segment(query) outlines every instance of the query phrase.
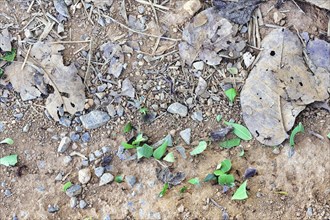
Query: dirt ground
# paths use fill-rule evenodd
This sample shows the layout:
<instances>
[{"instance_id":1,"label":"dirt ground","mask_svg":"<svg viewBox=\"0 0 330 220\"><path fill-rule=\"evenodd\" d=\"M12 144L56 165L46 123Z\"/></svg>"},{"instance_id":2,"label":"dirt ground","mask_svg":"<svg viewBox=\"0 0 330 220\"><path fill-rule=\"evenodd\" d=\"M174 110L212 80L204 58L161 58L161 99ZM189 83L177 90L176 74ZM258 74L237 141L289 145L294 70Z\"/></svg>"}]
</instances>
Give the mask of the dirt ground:
<instances>
[{"instance_id":1,"label":"dirt ground","mask_svg":"<svg viewBox=\"0 0 330 220\"><path fill-rule=\"evenodd\" d=\"M19 164L13 167L0 166L0 219L105 219L109 216L113 219L223 219L223 213L228 213L230 219L240 220L247 219L281 219L285 220L298 219L330 219L330 140L325 137L330 131L330 114L325 110L309 106L297 117L296 122L302 122L306 132L297 135L294 156L288 157L290 147L288 141L277 147L264 146L255 140L240 143L246 154L242 157L238 156L239 148L221 149L215 141L198 157L191 157L188 152L201 140L207 140L210 132L221 125L216 120L217 114L222 114L224 120L234 119L243 124L238 97L231 107L218 84L224 79L211 67L207 67L201 74L207 80L215 95L219 97L219 101L208 102L207 99L196 99L194 105L190 106L187 117L178 117L166 112L166 108L158 107L156 120L151 123L141 122L141 112L125 106L125 114L120 117L112 118L106 125L90 131L91 141L86 144L78 143L77 151L86 156L105 146L110 147L112 156L116 153L122 141L126 141L132 136L123 134L123 127L129 121L149 138L150 143L156 142L170 133L173 137L174 146L184 146L188 156L185 160L173 147L168 150L174 153L176 160L173 164L166 163L172 170L185 172L186 178L180 185L170 188L164 197L158 197L163 185L156 177L156 168L162 166L154 159L122 161L115 155L111 161L113 175L134 175L138 182L131 188L126 182L120 183L113 182L99 187L99 178L93 174L91 180L83 186L83 192L77 199L84 199L88 205L83 209L70 207L70 199L62 190L64 182L78 183L78 172L82 166L82 158L74 155L70 163L64 164L65 157L73 151L70 147L63 155L56 152L61 138L74 130L74 126L65 127L44 116L44 99L23 102L18 94L10 90L8 102L1 103L0 120L5 126L4 132L0 132L0 140L9 137L15 141L14 145L0 145L0 157L11 154L19 154ZM135 51L125 70L120 77L120 81L128 76L136 89L137 95L147 97L144 105L150 109L153 104L164 104L168 105L174 101L186 102L192 88L196 87L198 78L180 68L174 69L166 74L177 79L179 94L175 97L169 96L169 87L158 74L146 74L145 70L160 70L168 64L172 67L178 61L177 56L171 55L152 64L143 62L136 67L132 64L138 61ZM126 29L113 22L105 27L90 23L88 17L83 9L77 9L74 16L65 23L65 30L71 35L70 39L76 41L83 40L81 36L88 36L94 40L95 54L99 46L119 35L124 34L122 41L142 41L140 50L150 53L157 39L132 33L128 34ZM301 32L306 31L315 36L324 38L327 31L329 18L326 11L305 3L298 2L304 13L291 1L287 1L280 9L269 10L277 1L270 0L260 5L265 23L273 24L273 13L280 11L286 14L284 26L288 27L293 25ZM215 169L218 163L227 158L231 160L233 165L231 173L235 175L236 185L242 184L244 171L249 167L257 168L257 175L248 180L248 199L241 201L230 200L235 189L231 189L224 194L220 185L204 182L199 186L191 185L186 181L197 176L201 180ZM18 27L12 29L12 35L18 37L18 32L35 12L39 11L37 0L29 14L25 12L31 1L1 1L0 13L10 17L0 16L0 24L14 23ZM65 44L64 57L65 63L78 62L82 67L88 64L79 53L73 54L87 44ZM144 5L148 21L153 19L152 7L130 0L126 1L126 14L137 14L137 6ZM192 128L192 144L187 146L178 133L186 128ZM119 8L121 1L115 0L110 10L112 17L123 22ZM151 88L161 87L166 94L163 100L157 97L157 90L146 92L142 86L151 83ZM200 122L191 119L191 115L196 109L203 112L204 120ZM179 29L171 27L167 34L173 38L181 38ZM272 29L268 27L259 27L262 39ZM48 205L57 205L60 209L54 213L48 212ZM51 2L43 10L55 14ZM61 171L66 178L61 181L54 180ZM203 1L203 9L211 6L210 1ZM178 192L184 185L189 189L184 193ZM27 133L22 130L27 124L31 125ZM19 120L14 116L19 113L23 113L23 117ZM96 98L86 91L88 100ZM10 196L5 195L6 188L12 192ZM84 69L80 67L79 74L84 76ZM175 7L174 0L166 6ZM96 77L93 72L91 76L92 81ZM324 138L316 137L313 132ZM20 168L22 175L17 175Z\"/></svg>"}]
</instances>

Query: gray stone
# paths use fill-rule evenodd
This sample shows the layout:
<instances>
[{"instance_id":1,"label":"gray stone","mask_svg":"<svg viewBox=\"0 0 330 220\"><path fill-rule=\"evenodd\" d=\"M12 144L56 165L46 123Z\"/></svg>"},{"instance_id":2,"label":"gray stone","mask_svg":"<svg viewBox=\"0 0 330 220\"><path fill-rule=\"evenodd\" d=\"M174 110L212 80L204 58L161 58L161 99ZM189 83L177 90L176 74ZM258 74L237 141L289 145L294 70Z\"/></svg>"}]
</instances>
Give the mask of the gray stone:
<instances>
[{"instance_id":1,"label":"gray stone","mask_svg":"<svg viewBox=\"0 0 330 220\"><path fill-rule=\"evenodd\" d=\"M90 181L91 177L91 172L89 168L85 168L80 170L79 170L78 174L78 178L79 182L83 184L87 184Z\"/></svg>"},{"instance_id":2,"label":"gray stone","mask_svg":"<svg viewBox=\"0 0 330 220\"><path fill-rule=\"evenodd\" d=\"M110 120L110 116L105 112L97 110L95 110L83 116L80 116L80 120L81 120L83 126L87 129L95 129L104 125Z\"/></svg>"},{"instance_id":3,"label":"gray stone","mask_svg":"<svg viewBox=\"0 0 330 220\"><path fill-rule=\"evenodd\" d=\"M119 117L123 116L124 112L124 108L120 105L118 106L117 107L117 114Z\"/></svg>"},{"instance_id":4,"label":"gray stone","mask_svg":"<svg viewBox=\"0 0 330 220\"><path fill-rule=\"evenodd\" d=\"M152 219L160 220L161 219L161 215L160 212L150 212L149 214L149 218Z\"/></svg>"},{"instance_id":5,"label":"gray stone","mask_svg":"<svg viewBox=\"0 0 330 220\"><path fill-rule=\"evenodd\" d=\"M313 215L313 211L312 207L308 207L307 210L306 214L309 218L310 217Z\"/></svg>"},{"instance_id":6,"label":"gray stone","mask_svg":"<svg viewBox=\"0 0 330 220\"><path fill-rule=\"evenodd\" d=\"M102 152L105 154L109 152L110 152L110 148L106 146L102 147Z\"/></svg>"},{"instance_id":7,"label":"gray stone","mask_svg":"<svg viewBox=\"0 0 330 220\"><path fill-rule=\"evenodd\" d=\"M191 136L191 128L188 128L180 132L181 139L182 138L185 142L185 143L189 145L190 144Z\"/></svg>"},{"instance_id":8,"label":"gray stone","mask_svg":"<svg viewBox=\"0 0 330 220\"><path fill-rule=\"evenodd\" d=\"M71 142L71 139L68 137L63 137L58 147L58 152L60 153L64 153L68 148Z\"/></svg>"},{"instance_id":9,"label":"gray stone","mask_svg":"<svg viewBox=\"0 0 330 220\"><path fill-rule=\"evenodd\" d=\"M56 205L49 205L47 211L50 213L55 213L59 211L59 207Z\"/></svg>"},{"instance_id":10,"label":"gray stone","mask_svg":"<svg viewBox=\"0 0 330 220\"><path fill-rule=\"evenodd\" d=\"M136 181L136 177L132 175L127 175L129 176L125 176L125 180L126 182L131 188L135 185Z\"/></svg>"},{"instance_id":11,"label":"gray stone","mask_svg":"<svg viewBox=\"0 0 330 220\"><path fill-rule=\"evenodd\" d=\"M14 114L14 117L17 119L15 120L19 120L18 121L22 119L24 115L22 114L24 113L16 113L18 114Z\"/></svg>"},{"instance_id":12,"label":"gray stone","mask_svg":"<svg viewBox=\"0 0 330 220\"><path fill-rule=\"evenodd\" d=\"M89 157L89 161L92 162L96 160L95 155L92 153L90 153Z\"/></svg>"},{"instance_id":13,"label":"gray stone","mask_svg":"<svg viewBox=\"0 0 330 220\"><path fill-rule=\"evenodd\" d=\"M70 127L71 126L71 122L72 122L69 118L62 116L61 118L60 116L59 123L60 124L66 127Z\"/></svg>"},{"instance_id":14,"label":"gray stone","mask_svg":"<svg viewBox=\"0 0 330 220\"><path fill-rule=\"evenodd\" d=\"M4 132L5 128L5 126L3 122L0 122L0 132Z\"/></svg>"},{"instance_id":15,"label":"gray stone","mask_svg":"<svg viewBox=\"0 0 330 220\"><path fill-rule=\"evenodd\" d=\"M99 150L95 150L97 151L94 151L94 155L98 158L102 156L103 154L103 152Z\"/></svg>"},{"instance_id":16,"label":"gray stone","mask_svg":"<svg viewBox=\"0 0 330 220\"><path fill-rule=\"evenodd\" d=\"M76 132L82 132L82 130L83 130L81 126L76 126L75 129Z\"/></svg>"},{"instance_id":17,"label":"gray stone","mask_svg":"<svg viewBox=\"0 0 330 220\"><path fill-rule=\"evenodd\" d=\"M98 85L97 90L99 92L104 92L107 87L107 84L103 84L99 86Z\"/></svg>"},{"instance_id":18,"label":"gray stone","mask_svg":"<svg viewBox=\"0 0 330 220\"><path fill-rule=\"evenodd\" d=\"M70 202L70 206L71 208L75 208L77 205L77 197L71 197Z\"/></svg>"},{"instance_id":19,"label":"gray stone","mask_svg":"<svg viewBox=\"0 0 330 220\"><path fill-rule=\"evenodd\" d=\"M80 185L76 184L73 185L69 188L66 190L66 195L70 197L75 197L79 195L79 193L80 195L82 191L82 187Z\"/></svg>"},{"instance_id":20,"label":"gray stone","mask_svg":"<svg viewBox=\"0 0 330 220\"><path fill-rule=\"evenodd\" d=\"M183 117L187 116L188 110L189 109L185 106L177 102L172 104L167 108L167 111L173 114L177 114Z\"/></svg>"},{"instance_id":21,"label":"gray stone","mask_svg":"<svg viewBox=\"0 0 330 220\"><path fill-rule=\"evenodd\" d=\"M192 116L191 117L193 120L201 122L203 121L203 115L201 111L196 111L198 112L193 112Z\"/></svg>"},{"instance_id":22,"label":"gray stone","mask_svg":"<svg viewBox=\"0 0 330 220\"><path fill-rule=\"evenodd\" d=\"M203 61L200 61L193 63L193 67L198 70L203 70L204 66L204 62Z\"/></svg>"},{"instance_id":23,"label":"gray stone","mask_svg":"<svg viewBox=\"0 0 330 220\"><path fill-rule=\"evenodd\" d=\"M8 189L7 188L4 192L5 196L8 197L12 195L12 192Z\"/></svg>"},{"instance_id":24,"label":"gray stone","mask_svg":"<svg viewBox=\"0 0 330 220\"><path fill-rule=\"evenodd\" d=\"M140 14L143 14L145 11L145 7L143 5L139 5L137 9Z\"/></svg>"},{"instance_id":25,"label":"gray stone","mask_svg":"<svg viewBox=\"0 0 330 220\"><path fill-rule=\"evenodd\" d=\"M84 209L87 205L88 204L84 201L86 200L80 200L79 204L79 208L82 209Z\"/></svg>"},{"instance_id":26,"label":"gray stone","mask_svg":"<svg viewBox=\"0 0 330 220\"><path fill-rule=\"evenodd\" d=\"M32 123L28 123L23 127L22 131L25 133L27 133L29 131L31 124Z\"/></svg>"},{"instance_id":27,"label":"gray stone","mask_svg":"<svg viewBox=\"0 0 330 220\"><path fill-rule=\"evenodd\" d=\"M151 146L153 146L155 148L159 146L165 142L166 140L167 142L169 147L172 147L173 145L173 140L171 135L169 133L166 137L160 140Z\"/></svg>"},{"instance_id":28,"label":"gray stone","mask_svg":"<svg viewBox=\"0 0 330 220\"><path fill-rule=\"evenodd\" d=\"M177 146L176 149L180 154L183 158L184 159L188 158L187 157L185 152L185 148L181 146Z\"/></svg>"},{"instance_id":29,"label":"gray stone","mask_svg":"<svg viewBox=\"0 0 330 220\"><path fill-rule=\"evenodd\" d=\"M97 177L101 177L103 174L105 170L105 168L100 166L101 167L98 167L94 168L94 172Z\"/></svg>"},{"instance_id":30,"label":"gray stone","mask_svg":"<svg viewBox=\"0 0 330 220\"><path fill-rule=\"evenodd\" d=\"M89 132L86 132L82 134L81 138L83 143L85 143L89 142L91 138Z\"/></svg>"},{"instance_id":31,"label":"gray stone","mask_svg":"<svg viewBox=\"0 0 330 220\"><path fill-rule=\"evenodd\" d=\"M61 172L59 173L58 174L55 178L55 181L61 181L63 177L62 173Z\"/></svg>"},{"instance_id":32,"label":"gray stone","mask_svg":"<svg viewBox=\"0 0 330 220\"><path fill-rule=\"evenodd\" d=\"M107 216L104 216L103 220L111 220L111 219L110 215L105 215Z\"/></svg>"},{"instance_id":33,"label":"gray stone","mask_svg":"<svg viewBox=\"0 0 330 220\"><path fill-rule=\"evenodd\" d=\"M81 165L84 167L87 167L89 165L89 161L85 159L81 161Z\"/></svg>"},{"instance_id":34,"label":"gray stone","mask_svg":"<svg viewBox=\"0 0 330 220\"><path fill-rule=\"evenodd\" d=\"M277 155L281 153L279 152L281 152L279 147L274 147L274 148L272 152L272 153Z\"/></svg>"},{"instance_id":35,"label":"gray stone","mask_svg":"<svg viewBox=\"0 0 330 220\"><path fill-rule=\"evenodd\" d=\"M80 135L76 133L72 132L71 134L70 132L70 138L73 142L77 142L80 138Z\"/></svg>"},{"instance_id":36,"label":"gray stone","mask_svg":"<svg viewBox=\"0 0 330 220\"><path fill-rule=\"evenodd\" d=\"M66 166L67 165L72 161L72 157L70 156L65 156L63 160L63 162Z\"/></svg>"},{"instance_id":37,"label":"gray stone","mask_svg":"<svg viewBox=\"0 0 330 220\"><path fill-rule=\"evenodd\" d=\"M115 106L111 104L110 104L106 107L107 109L107 111L110 116L111 118L112 116L112 118L116 116L116 113Z\"/></svg>"},{"instance_id":38,"label":"gray stone","mask_svg":"<svg viewBox=\"0 0 330 220\"><path fill-rule=\"evenodd\" d=\"M114 180L114 176L112 174L108 173L104 173L101 177L100 179L99 186L102 186L111 182Z\"/></svg>"}]
</instances>

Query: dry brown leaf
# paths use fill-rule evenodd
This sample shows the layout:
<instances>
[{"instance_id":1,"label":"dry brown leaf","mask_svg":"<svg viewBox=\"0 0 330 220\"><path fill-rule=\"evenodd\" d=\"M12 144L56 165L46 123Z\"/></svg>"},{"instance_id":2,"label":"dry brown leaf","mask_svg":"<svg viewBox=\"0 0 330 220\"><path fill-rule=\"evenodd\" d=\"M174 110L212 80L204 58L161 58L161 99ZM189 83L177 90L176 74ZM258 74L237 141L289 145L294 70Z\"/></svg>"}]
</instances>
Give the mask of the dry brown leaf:
<instances>
[{"instance_id":1,"label":"dry brown leaf","mask_svg":"<svg viewBox=\"0 0 330 220\"><path fill-rule=\"evenodd\" d=\"M24 69L20 70L22 63L16 63L9 66L6 70L8 73L8 77L16 91L20 93L22 99L27 100L36 98L43 94L48 95L46 102L46 109L56 122L59 120L58 109L63 107L64 111L73 114L84 109L85 97L84 86L76 68L73 64L66 66L63 63L63 58L59 51L64 49L63 45L38 42L31 48L30 57ZM48 94L46 88L47 85L51 86L53 91Z\"/></svg>"},{"instance_id":2,"label":"dry brown leaf","mask_svg":"<svg viewBox=\"0 0 330 220\"><path fill-rule=\"evenodd\" d=\"M330 82L330 74L326 69L318 68L313 74L308 68L302 56L303 48L301 43L297 35L286 29L278 29L272 31L262 42L263 51L260 52L260 59L250 73L241 93L241 104L245 123L251 132L261 143L272 146L281 144L288 136L287 132L294 126L295 119L298 115L307 105L316 101L322 101L329 97L327 90Z\"/></svg>"}]
</instances>

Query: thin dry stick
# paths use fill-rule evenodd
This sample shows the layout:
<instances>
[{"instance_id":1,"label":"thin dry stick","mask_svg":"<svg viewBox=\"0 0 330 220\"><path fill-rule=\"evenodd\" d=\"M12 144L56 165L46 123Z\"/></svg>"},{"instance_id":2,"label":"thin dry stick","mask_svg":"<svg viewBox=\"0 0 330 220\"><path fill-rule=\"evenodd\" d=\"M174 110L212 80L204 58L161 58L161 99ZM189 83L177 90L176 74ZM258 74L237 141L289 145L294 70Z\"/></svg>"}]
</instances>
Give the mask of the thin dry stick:
<instances>
[{"instance_id":1,"label":"thin dry stick","mask_svg":"<svg viewBox=\"0 0 330 220\"><path fill-rule=\"evenodd\" d=\"M157 25L159 25L158 17L155 9L154 4L152 4L151 0L148 0L150 4L155 17L155 22L156 20Z\"/></svg>"},{"instance_id":2,"label":"thin dry stick","mask_svg":"<svg viewBox=\"0 0 330 220\"><path fill-rule=\"evenodd\" d=\"M92 50L92 39L91 39L89 47L89 51L88 62L87 68L84 78L84 83L86 87L87 88L88 88L87 84L90 76L90 68L91 64Z\"/></svg>"},{"instance_id":3,"label":"thin dry stick","mask_svg":"<svg viewBox=\"0 0 330 220\"><path fill-rule=\"evenodd\" d=\"M219 205L214 199L210 198L210 201L217 207L223 211L224 211L224 207Z\"/></svg>"},{"instance_id":4,"label":"thin dry stick","mask_svg":"<svg viewBox=\"0 0 330 220\"><path fill-rule=\"evenodd\" d=\"M126 24L128 24L127 11L126 12L125 0L122 0L122 4L121 2L122 6L123 16L125 20Z\"/></svg>"},{"instance_id":5,"label":"thin dry stick","mask_svg":"<svg viewBox=\"0 0 330 220\"><path fill-rule=\"evenodd\" d=\"M83 43L90 43L90 40L87 40L83 41L62 41L50 42L50 44L68 44Z\"/></svg>"},{"instance_id":6,"label":"thin dry stick","mask_svg":"<svg viewBox=\"0 0 330 220\"><path fill-rule=\"evenodd\" d=\"M158 38L166 40L175 41L180 41L183 39L177 39L165 37L155 35L141 32L133 29L121 23L115 19L109 16L103 14L102 16L108 18L114 22L130 31L134 32L135 33L141 34L146 36Z\"/></svg>"},{"instance_id":7,"label":"thin dry stick","mask_svg":"<svg viewBox=\"0 0 330 220\"><path fill-rule=\"evenodd\" d=\"M169 10L169 8L162 5L157 4L148 2L143 0L136 0L136 2L148 5L153 5L155 7L165 10Z\"/></svg>"},{"instance_id":8,"label":"thin dry stick","mask_svg":"<svg viewBox=\"0 0 330 220\"><path fill-rule=\"evenodd\" d=\"M302 13L305 14L305 13L301 8L295 1L296 0L291 0Z\"/></svg>"},{"instance_id":9,"label":"thin dry stick","mask_svg":"<svg viewBox=\"0 0 330 220\"><path fill-rule=\"evenodd\" d=\"M32 45L29 45L29 50L28 48L27 54L24 59L24 61L21 67L21 70L23 70L27 61L30 51L32 47Z\"/></svg>"},{"instance_id":10,"label":"thin dry stick","mask_svg":"<svg viewBox=\"0 0 330 220\"><path fill-rule=\"evenodd\" d=\"M31 10L35 1L36 0L33 0L29 6L27 10L27 13L30 13Z\"/></svg>"},{"instance_id":11,"label":"thin dry stick","mask_svg":"<svg viewBox=\"0 0 330 220\"><path fill-rule=\"evenodd\" d=\"M84 48L88 46L89 45L86 45L82 47L73 53L74 55L78 53L84 49Z\"/></svg>"}]
</instances>

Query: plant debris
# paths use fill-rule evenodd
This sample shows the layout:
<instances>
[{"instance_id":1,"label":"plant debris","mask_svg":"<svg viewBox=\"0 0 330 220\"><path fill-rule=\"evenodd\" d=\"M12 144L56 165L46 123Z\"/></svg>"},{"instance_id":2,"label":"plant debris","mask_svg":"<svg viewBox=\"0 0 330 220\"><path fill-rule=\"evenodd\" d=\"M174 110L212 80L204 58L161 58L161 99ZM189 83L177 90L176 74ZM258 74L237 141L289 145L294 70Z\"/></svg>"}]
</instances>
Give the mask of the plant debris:
<instances>
[{"instance_id":1,"label":"plant debris","mask_svg":"<svg viewBox=\"0 0 330 220\"><path fill-rule=\"evenodd\" d=\"M180 184L185 178L186 177L184 173L183 172L179 172L173 173L170 171L168 167L160 169L161 168L156 168L156 175L158 180L164 183L169 183L170 186L175 186Z\"/></svg>"}]
</instances>

